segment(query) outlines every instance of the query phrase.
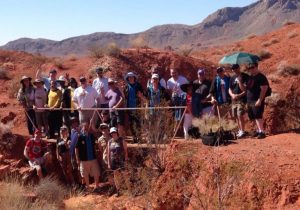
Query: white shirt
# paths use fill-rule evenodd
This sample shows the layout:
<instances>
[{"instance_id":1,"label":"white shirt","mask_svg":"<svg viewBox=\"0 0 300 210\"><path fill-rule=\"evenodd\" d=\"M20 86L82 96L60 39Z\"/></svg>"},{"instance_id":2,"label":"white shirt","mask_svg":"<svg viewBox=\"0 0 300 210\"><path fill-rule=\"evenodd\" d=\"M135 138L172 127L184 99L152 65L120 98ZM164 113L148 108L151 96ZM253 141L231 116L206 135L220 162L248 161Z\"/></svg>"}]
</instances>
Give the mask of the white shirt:
<instances>
[{"instance_id":1,"label":"white shirt","mask_svg":"<svg viewBox=\"0 0 300 210\"><path fill-rule=\"evenodd\" d=\"M179 95L183 93L183 92L180 87L180 85L182 85L188 83L188 80L183 76L179 75L177 80L175 81L173 77L170 78L167 82L167 89L172 90L172 92L177 94Z\"/></svg>"},{"instance_id":2,"label":"white shirt","mask_svg":"<svg viewBox=\"0 0 300 210\"><path fill-rule=\"evenodd\" d=\"M97 92L92 86L88 86L84 89L81 87L76 88L74 92L74 95L72 99L73 101L78 103L79 107L84 108L91 108L95 106L96 105L96 101L98 97L98 93Z\"/></svg>"},{"instance_id":3,"label":"white shirt","mask_svg":"<svg viewBox=\"0 0 300 210\"><path fill-rule=\"evenodd\" d=\"M96 78L93 82L92 87L95 88L98 94L98 103L101 104L108 104L108 102L105 98L105 96L109 88L108 87L108 78L104 77L100 78ZM102 97L101 91L102 87L104 92L103 96Z\"/></svg>"}]
</instances>

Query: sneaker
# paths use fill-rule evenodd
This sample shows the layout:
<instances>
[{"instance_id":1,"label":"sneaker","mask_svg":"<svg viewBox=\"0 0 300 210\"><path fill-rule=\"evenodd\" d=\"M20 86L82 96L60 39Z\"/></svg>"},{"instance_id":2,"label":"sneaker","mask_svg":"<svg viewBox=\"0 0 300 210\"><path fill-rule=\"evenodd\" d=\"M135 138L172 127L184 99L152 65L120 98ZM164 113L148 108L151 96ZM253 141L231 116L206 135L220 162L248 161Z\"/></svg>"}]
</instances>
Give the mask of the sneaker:
<instances>
[{"instance_id":1,"label":"sneaker","mask_svg":"<svg viewBox=\"0 0 300 210\"><path fill-rule=\"evenodd\" d=\"M255 131L252 135L253 138L258 137L259 133L258 131Z\"/></svg>"},{"instance_id":2,"label":"sneaker","mask_svg":"<svg viewBox=\"0 0 300 210\"><path fill-rule=\"evenodd\" d=\"M266 136L264 132L260 132L257 137L257 139L262 139L266 138Z\"/></svg>"},{"instance_id":3,"label":"sneaker","mask_svg":"<svg viewBox=\"0 0 300 210\"><path fill-rule=\"evenodd\" d=\"M246 136L246 133L244 131L240 131L237 135L238 140L239 139L242 138Z\"/></svg>"}]
</instances>

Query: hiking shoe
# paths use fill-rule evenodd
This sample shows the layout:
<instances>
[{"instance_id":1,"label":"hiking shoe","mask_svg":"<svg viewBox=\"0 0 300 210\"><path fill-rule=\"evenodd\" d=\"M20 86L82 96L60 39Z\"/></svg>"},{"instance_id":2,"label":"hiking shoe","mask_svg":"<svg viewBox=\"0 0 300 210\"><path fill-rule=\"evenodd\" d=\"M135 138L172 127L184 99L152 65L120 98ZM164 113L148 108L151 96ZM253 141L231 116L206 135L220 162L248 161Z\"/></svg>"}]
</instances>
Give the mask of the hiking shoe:
<instances>
[{"instance_id":1,"label":"hiking shoe","mask_svg":"<svg viewBox=\"0 0 300 210\"><path fill-rule=\"evenodd\" d=\"M257 137L257 139L262 139L266 138L266 136L264 132L260 132Z\"/></svg>"},{"instance_id":2,"label":"hiking shoe","mask_svg":"<svg viewBox=\"0 0 300 210\"><path fill-rule=\"evenodd\" d=\"M254 137L252 138L258 137L259 133L260 132L255 131L252 135L251 137Z\"/></svg>"}]
</instances>

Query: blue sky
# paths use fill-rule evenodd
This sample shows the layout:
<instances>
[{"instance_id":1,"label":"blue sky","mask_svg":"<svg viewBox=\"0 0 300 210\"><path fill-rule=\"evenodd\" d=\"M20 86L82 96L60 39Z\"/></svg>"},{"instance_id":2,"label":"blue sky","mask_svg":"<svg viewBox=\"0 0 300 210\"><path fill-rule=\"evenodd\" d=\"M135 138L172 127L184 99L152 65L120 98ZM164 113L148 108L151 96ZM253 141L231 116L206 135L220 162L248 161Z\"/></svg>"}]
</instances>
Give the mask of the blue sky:
<instances>
[{"instance_id":1,"label":"blue sky","mask_svg":"<svg viewBox=\"0 0 300 210\"><path fill-rule=\"evenodd\" d=\"M0 23L1 27L0 38L0 46L8 42L22 37L37 38L44 38L56 40L60 40L74 36L82 35L97 32L111 31L122 33L134 33L146 30L153 26L158 25L172 23L176 23L192 25L200 22L210 14L221 8L231 6L238 7L245 6L256 1L254 0L0 0Z\"/></svg>"}]
</instances>

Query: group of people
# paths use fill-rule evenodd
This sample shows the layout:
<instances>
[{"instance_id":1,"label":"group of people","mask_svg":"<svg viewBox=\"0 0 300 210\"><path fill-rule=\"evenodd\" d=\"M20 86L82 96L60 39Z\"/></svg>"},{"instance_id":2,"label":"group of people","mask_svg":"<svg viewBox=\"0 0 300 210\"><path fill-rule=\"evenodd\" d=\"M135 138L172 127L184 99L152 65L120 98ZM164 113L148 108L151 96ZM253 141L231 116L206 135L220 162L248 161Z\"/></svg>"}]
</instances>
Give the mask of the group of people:
<instances>
[{"instance_id":1,"label":"group of people","mask_svg":"<svg viewBox=\"0 0 300 210\"><path fill-rule=\"evenodd\" d=\"M18 99L24 108L27 120L28 131L34 137L27 142L23 155L28 158L30 166L36 169L40 177L42 177L42 165L48 153L43 153L41 140L43 132L50 139L57 138L57 158L65 175L67 182L71 184L77 181L89 187L89 176L94 177L96 190L99 185L99 177L103 171L110 169L116 172L125 167L128 159L127 145L125 139L125 126L128 121L134 142L139 142L141 137L139 130L141 126L139 114L135 109L145 104L149 107L154 107L166 105L175 106L186 106L186 110L180 108L174 110L174 119L178 124L183 117L183 129L185 139L189 139L189 130L192 126L192 119L201 117L207 114L214 115L217 106L220 116L233 118L237 121L239 129L237 137L242 138L246 135L245 128L245 115L248 111L249 119L256 122L256 131L254 136L260 139L265 138L263 123L264 101L269 88L268 79L258 70L258 63L246 65L250 75L243 72L238 64L231 65L231 75L222 67L216 68L216 76L211 82L207 77L206 69L198 69L197 74L197 79L190 82L175 69L170 69L170 79L166 81L161 77L158 67L153 67L145 90L138 80L138 76L133 72L128 72L124 78L126 84L121 91L116 80L104 77L104 68L96 68L97 76L90 85L87 78L82 75L79 79L79 86L75 78L69 78L69 75L61 76L57 79L57 70L50 70L49 77L43 78L38 71L33 84L30 77L23 76L20 82L22 86L18 93ZM95 108L99 108L99 112L95 112ZM129 118L126 122L126 113Z\"/></svg>"}]
</instances>

